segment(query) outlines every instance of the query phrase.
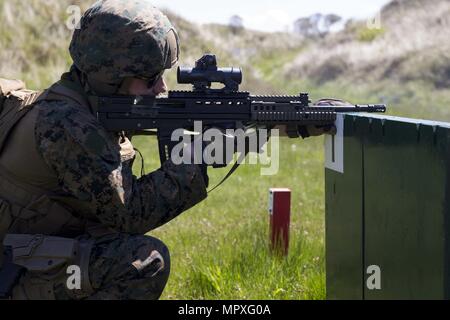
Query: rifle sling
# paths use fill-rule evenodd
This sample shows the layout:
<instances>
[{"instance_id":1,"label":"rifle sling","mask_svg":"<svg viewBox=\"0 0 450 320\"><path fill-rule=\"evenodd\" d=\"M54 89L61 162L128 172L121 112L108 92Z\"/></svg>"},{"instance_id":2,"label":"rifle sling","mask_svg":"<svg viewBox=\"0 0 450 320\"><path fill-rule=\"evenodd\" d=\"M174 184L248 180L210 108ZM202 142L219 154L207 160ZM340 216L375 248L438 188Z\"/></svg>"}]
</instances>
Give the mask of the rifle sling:
<instances>
[{"instance_id":1,"label":"rifle sling","mask_svg":"<svg viewBox=\"0 0 450 320\"><path fill-rule=\"evenodd\" d=\"M239 158L234 164L233 166L227 174L215 187L208 191L208 194L215 190L217 188L227 180L237 169L240 165Z\"/></svg>"}]
</instances>

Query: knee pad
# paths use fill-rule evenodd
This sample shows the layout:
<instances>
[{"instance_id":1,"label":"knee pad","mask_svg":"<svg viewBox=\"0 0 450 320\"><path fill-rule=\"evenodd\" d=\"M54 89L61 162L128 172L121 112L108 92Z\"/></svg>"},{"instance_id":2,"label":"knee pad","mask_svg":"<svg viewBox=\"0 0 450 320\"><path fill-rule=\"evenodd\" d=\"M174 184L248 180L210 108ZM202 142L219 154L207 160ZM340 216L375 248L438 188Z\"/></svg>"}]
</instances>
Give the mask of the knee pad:
<instances>
[{"instance_id":1,"label":"knee pad","mask_svg":"<svg viewBox=\"0 0 450 320\"><path fill-rule=\"evenodd\" d=\"M140 249L138 254L142 255L142 258L139 258L132 262L132 264L136 269L140 273L152 273L151 276L153 276L159 272L170 273L170 256L169 251L166 245L161 241L153 237L143 236L143 242L148 243ZM153 272L145 269L152 268L157 270Z\"/></svg>"},{"instance_id":2,"label":"knee pad","mask_svg":"<svg viewBox=\"0 0 450 320\"><path fill-rule=\"evenodd\" d=\"M166 245L159 240L152 237L140 235L118 234L101 239L94 245L90 275L97 293L91 299L158 299L165 287L170 273L170 258L169 251Z\"/></svg>"}]
</instances>

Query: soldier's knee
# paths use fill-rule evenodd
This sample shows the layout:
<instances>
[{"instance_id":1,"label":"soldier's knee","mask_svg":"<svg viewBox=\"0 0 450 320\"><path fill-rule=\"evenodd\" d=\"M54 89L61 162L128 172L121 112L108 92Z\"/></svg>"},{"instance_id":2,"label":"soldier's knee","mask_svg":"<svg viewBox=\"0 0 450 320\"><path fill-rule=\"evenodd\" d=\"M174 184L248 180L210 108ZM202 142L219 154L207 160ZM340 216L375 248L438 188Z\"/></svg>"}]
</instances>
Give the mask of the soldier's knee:
<instances>
[{"instance_id":1,"label":"soldier's knee","mask_svg":"<svg viewBox=\"0 0 450 320\"><path fill-rule=\"evenodd\" d=\"M131 263L136 271L134 279L127 281L130 289L128 297L134 299L158 299L163 292L168 280L170 273L170 255L167 246L161 241L155 238L146 236L139 236L136 240L140 243L139 247L135 254L135 258Z\"/></svg>"},{"instance_id":2,"label":"soldier's knee","mask_svg":"<svg viewBox=\"0 0 450 320\"><path fill-rule=\"evenodd\" d=\"M161 241L153 237L137 235L126 235L122 234L111 242L103 243L98 251L101 252L93 257L92 265L94 266L90 273L92 277L98 279L98 291L93 298L128 299L158 299L162 293L168 280L170 272L170 255L167 246Z\"/></svg>"},{"instance_id":3,"label":"soldier's knee","mask_svg":"<svg viewBox=\"0 0 450 320\"><path fill-rule=\"evenodd\" d=\"M139 258L135 260L132 264L141 275L149 276L152 277L158 275L165 279L166 283L170 273L170 255L169 250L165 244L161 240L151 237L147 236L143 236L142 243L146 243L139 250Z\"/></svg>"}]
</instances>

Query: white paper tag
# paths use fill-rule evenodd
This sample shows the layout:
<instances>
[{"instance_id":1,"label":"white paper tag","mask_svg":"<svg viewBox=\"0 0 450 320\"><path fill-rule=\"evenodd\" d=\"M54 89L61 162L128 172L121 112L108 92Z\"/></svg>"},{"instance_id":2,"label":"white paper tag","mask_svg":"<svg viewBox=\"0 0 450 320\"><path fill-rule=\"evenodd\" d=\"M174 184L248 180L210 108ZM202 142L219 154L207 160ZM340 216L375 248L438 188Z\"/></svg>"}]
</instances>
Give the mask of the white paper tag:
<instances>
[{"instance_id":1,"label":"white paper tag","mask_svg":"<svg viewBox=\"0 0 450 320\"><path fill-rule=\"evenodd\" d=\"M325 167L332 170L337 172L344 173L344 114L338 114L335 125L337 130L336 136L328 135L325 138Z\"/></svg>"},{"instance_id":2,"label":"white paper tag","mask_svg":"<svg viewBox=\"0 0 450 320\"><path fill-rule=\"evenodd\" d=\"M269 215L272 215L273 213L273 204L274 192L270 191L269 194L269 206L268 211L269 209Z\"/></svg>"}]
</instances>

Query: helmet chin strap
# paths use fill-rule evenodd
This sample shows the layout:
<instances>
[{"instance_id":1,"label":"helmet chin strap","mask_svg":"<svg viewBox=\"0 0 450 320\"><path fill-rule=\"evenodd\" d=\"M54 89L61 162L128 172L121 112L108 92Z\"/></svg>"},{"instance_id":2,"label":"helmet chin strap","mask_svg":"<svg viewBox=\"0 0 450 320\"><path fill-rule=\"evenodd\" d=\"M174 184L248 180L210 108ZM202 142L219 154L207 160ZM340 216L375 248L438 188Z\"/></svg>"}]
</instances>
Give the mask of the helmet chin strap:
<instances>
[{"instance_id":1,"label":"helmet chin strap","mask_svg":"<svg viewBox=\"0 0 450 320\"><path fill-rule=\"evenodd\" d=\"M175 30L175 29L172 28L167 34L166 44L167 48L166 57L166 62L164 67L165 69L169 69L173 67L178 61L179 59L179 40L178 35Z\"/></svg>"},{"instance_id":2,"label":"helmet chin strap","mask_svg":"<svg viewBox=\"0 0 450 320\"><path fill-rule=\"evenodd\" d=\"M74 65L73 65L70 72L76 72L82 86L86 93L92 95L101 96L112 95L117 94L122 85L125 80L121 80L118 84L108 84L94 79L85 73L81 71Z\"/></svg>"},{"instance_id":3,"label":"helmet chin strap","mask_svg":"<svg viewBox=\"0 0 450 320\"><path fill-rule=\"evenodd\" d=\"M88 90L95 95L112 95L117 94L122 85L123 81L123 80L120 82L116 84L109 84L93 79L88 76L86 76L86 83L85 83Z\"/></svg>"},{"instance_id":4,"label":"helmet chin strap","mask_svg":"<svg viewBox=\"0 0 450 320\"><path fill-rule=\"evenodd\" d=\"M133 78L124 78L121 83L116 93L120 95L128 95L129 93L129 89L131 85L132 79Z\"/></svg>"}]
</instances>

